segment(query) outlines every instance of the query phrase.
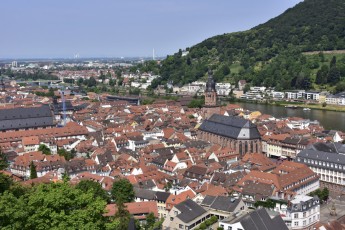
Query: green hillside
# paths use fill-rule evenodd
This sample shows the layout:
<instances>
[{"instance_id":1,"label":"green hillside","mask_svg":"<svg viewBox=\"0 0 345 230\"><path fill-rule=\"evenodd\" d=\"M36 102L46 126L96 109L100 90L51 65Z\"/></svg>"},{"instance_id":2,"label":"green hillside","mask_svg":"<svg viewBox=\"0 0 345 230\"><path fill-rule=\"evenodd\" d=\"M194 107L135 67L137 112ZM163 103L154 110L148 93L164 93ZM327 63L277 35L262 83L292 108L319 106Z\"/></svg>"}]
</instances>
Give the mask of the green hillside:
<instances>
[{"instance_id":1,"label":"green hillside","mask_svg":"<svg viewBox=\"0 0 345 230\"><path fill-rule=\"evenodd\" d=\"M291 89L330 88L345 78L345 59L343 54L336 55L336 63L330 66L329 54L318 52L333 50L345 50L345 0L306 0L289 9L279 16L253 28L247 31L225 34L210 38L188 49L188 55L182 56L182 50L168 57L162 63L160 69L161 77L152 83L152 87L171 81L175 84L182 85L205 77L208 68L213 69L216 80L234 83L241 79L245 79L253 85L263 85L269 87L275 87L280 90ZM322 75L322 81L317 81L316 74L322 70L320 79ZM302 53L311 51L318 51L313 55Z\"/></svg>"}]
</instances>

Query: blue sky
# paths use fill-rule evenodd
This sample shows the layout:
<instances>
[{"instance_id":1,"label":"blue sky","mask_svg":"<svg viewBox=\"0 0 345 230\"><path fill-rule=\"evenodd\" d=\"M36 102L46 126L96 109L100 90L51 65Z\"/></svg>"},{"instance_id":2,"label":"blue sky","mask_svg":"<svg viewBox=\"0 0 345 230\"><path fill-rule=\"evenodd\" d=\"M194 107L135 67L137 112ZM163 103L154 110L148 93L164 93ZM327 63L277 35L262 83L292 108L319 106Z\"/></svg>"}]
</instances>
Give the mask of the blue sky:
<instances>
[{"instance_id":1,"label":"blue sky","mask_svg":"<svg viewBox=\"0 0 345 230\"><path fill-rule=\"evenodd\" d=\"M2 27L0 38L0 58L33 58L44 57L48 58L63 57L72 57L74 53L79 53L80 57L112 57L151 56L154 47L157 56L164 56L175 53L180 48L186 48L198 43L209 37L220 34L246 30L265 22L297 4L300 0L207 0L77 0L1 0L1 6L0 19Z\"/></svg>"}]
</instances>

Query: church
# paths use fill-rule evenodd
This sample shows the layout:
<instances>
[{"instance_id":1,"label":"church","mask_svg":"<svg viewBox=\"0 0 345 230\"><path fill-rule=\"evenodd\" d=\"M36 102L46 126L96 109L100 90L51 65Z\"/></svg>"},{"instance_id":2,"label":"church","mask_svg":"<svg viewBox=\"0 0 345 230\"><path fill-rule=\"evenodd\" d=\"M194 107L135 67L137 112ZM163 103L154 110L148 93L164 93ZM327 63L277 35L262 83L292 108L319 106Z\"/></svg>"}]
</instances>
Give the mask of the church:
<instances>
[{"instance_id":1,"label":"church","mask_svg":"<svg viewBox=\"0 0 345 230\"><path fill-rule=\"evenodd\" d=\"M217 92L215 86L216 84L212 76L211 72L209 72L208 80L206 84L205 97L205 105L203 108L204 117L205 119L199 127L197 131L198 140L199 139L223 146L228 146L235 150L235 152L242 156L247 153L262 153L261 144L261 136L255 124L250 121L240 117L220 115L220 106L218 105Z\"/></svg>"}]
</instances>

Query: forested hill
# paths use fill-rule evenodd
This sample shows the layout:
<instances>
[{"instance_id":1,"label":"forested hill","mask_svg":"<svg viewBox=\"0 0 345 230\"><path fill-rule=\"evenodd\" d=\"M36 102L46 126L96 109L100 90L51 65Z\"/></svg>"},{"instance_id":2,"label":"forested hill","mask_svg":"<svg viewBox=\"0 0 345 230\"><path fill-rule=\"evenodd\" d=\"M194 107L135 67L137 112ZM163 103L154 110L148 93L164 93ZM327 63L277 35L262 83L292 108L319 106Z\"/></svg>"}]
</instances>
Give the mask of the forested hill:
<instances>
[{"instance_id":1,"label":"forested hill","mask_svg":"<svg viewBox=\"0 0 345 230\"><path fill-rule=\"evenodd\" d=\"M303 55L301 52L312 51L340 50L345 49L345 0L306 0L289 9L279 16L253 28L247 31L219 35L208 39L190 48L187 48L188 54L184 56L181 50L173 55L167 57L162 63L160 70L161 77L152 83L152 87L171 81L175 84L182 85L205 77L208 68L212 68L217 81L236 83L240 79L245 79L253 85L260 85L276 87L278 89L286 89L331 87L340 81L345 77L345 59L342 55L335 58L336 65L331 64L332 57L324 56L321 52L319 55L309 56ZM331 66L336 69L331 73Z\"/></svg>"}]
</instances>

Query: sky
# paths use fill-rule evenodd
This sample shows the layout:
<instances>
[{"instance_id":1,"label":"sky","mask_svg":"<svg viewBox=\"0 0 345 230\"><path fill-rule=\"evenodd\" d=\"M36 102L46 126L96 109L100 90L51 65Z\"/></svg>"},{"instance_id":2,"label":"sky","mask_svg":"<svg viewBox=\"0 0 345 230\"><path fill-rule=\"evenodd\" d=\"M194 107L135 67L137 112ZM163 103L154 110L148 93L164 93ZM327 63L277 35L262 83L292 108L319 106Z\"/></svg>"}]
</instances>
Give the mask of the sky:
<instances>
[{"instance_id":1,"label":"sky","mask_svg":"<svg viewBox=\"0 0 345 230\"><path fill-rule=\"evenodd\" d=\"M78 53L80 57L150 57L155 49L155 56L164 56L175 53L180 49L192 46L212 36L227 33L247 30L272 18L277 16L302 1L300 0L167 0L29 0L1 0L0 22L2 26L0 37L0 58L69 58Z\"/></svg>"}]
</instances>

